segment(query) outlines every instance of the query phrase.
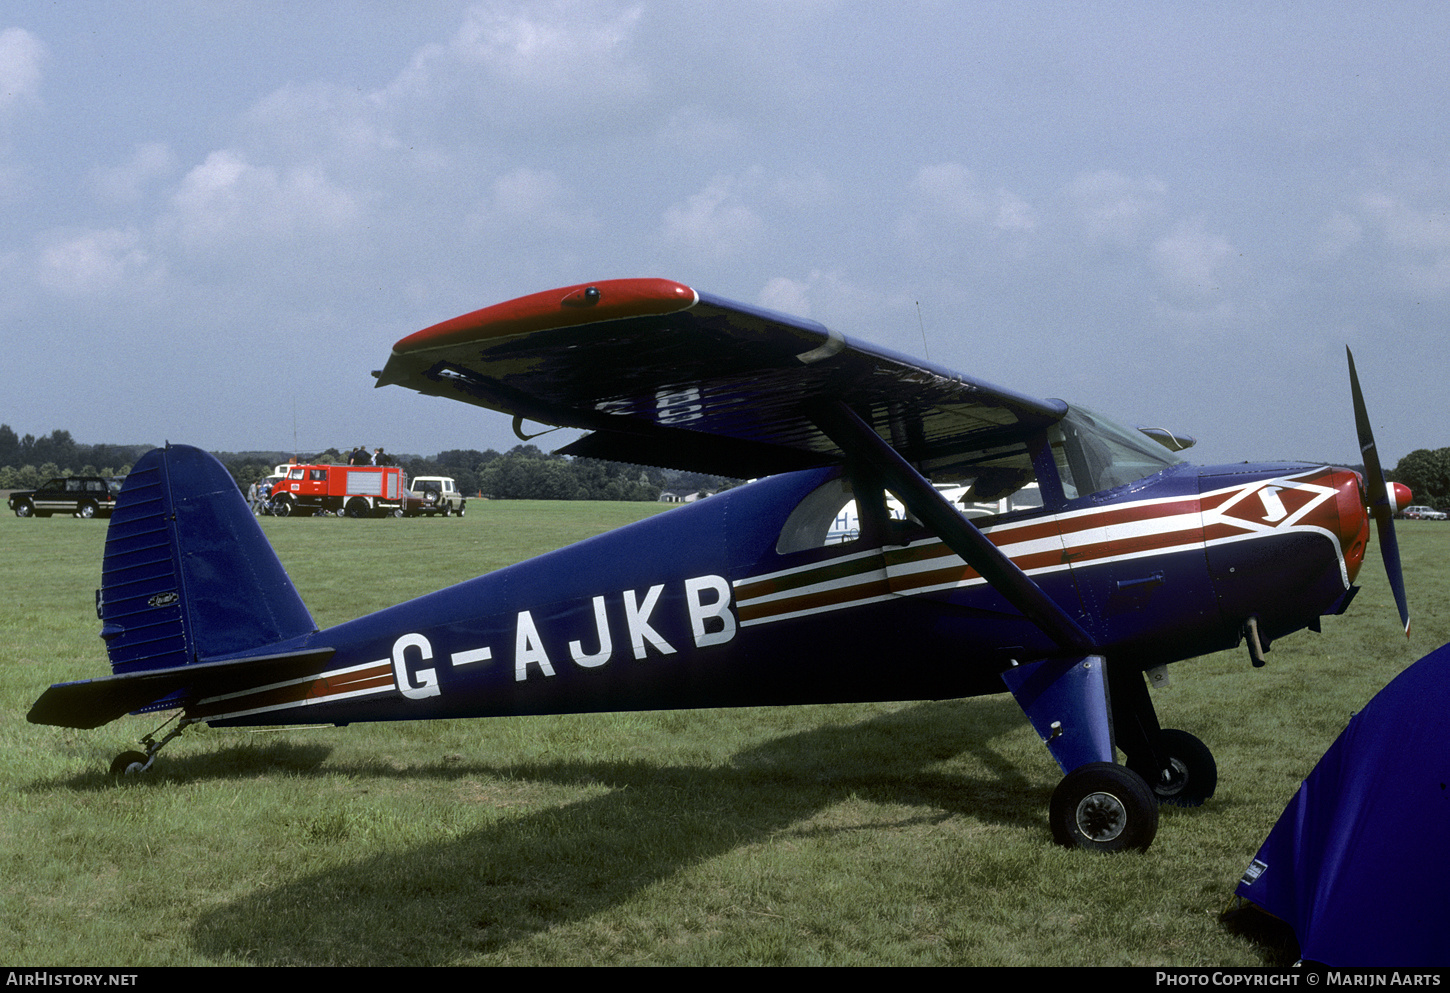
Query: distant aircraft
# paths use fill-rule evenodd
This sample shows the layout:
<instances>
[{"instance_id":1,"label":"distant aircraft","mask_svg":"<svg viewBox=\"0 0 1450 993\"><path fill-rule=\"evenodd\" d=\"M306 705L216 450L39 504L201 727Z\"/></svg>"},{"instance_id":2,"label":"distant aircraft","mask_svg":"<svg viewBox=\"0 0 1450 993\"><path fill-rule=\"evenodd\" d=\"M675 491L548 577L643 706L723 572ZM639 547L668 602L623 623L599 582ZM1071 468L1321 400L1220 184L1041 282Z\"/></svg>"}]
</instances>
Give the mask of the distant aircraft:
<instances>
[{"instance_id":1,"label":"distant aircraft","mask_svg":"<svg viewBox=\"0 0 1450 993\"><path fill-rule=\"evenodd\" d=\"M1403 622L1409 625L1391 517L1411 500L1404 486L1385 486L1350 357L1351 384L1366 470L1286 463L1191 467L1174 452L1192 443L1161 430L1125 428L1081 406L1026 396L852 341L818 324L708 296L674 281L641 279L580 284L495 305L402 338L376 380L550 424L589 430L562 452L759 481L359 619L319 632L226 471L206 453L179 445L149 452L128 478L109 529L98 609L114 675L50 687L29 712L30 721L89 729L131 712L179 710L178 727L115 760L113 773L139 773L189 723L238 726L957 697L1011 691L1065 774L1050 800L1050 832L1059 843L1097 850L1147 848L1157 831L1159 803L1199 804L1214 793L1218 774L1210 750L1188 732L1161 728L1144 678L1175 662L1245 643L1257 666L1273 641L1344 610L1355 593L1372 511ZM961 488L956 500L935 488L933 479Z\"/></svg>"}]
</instances>

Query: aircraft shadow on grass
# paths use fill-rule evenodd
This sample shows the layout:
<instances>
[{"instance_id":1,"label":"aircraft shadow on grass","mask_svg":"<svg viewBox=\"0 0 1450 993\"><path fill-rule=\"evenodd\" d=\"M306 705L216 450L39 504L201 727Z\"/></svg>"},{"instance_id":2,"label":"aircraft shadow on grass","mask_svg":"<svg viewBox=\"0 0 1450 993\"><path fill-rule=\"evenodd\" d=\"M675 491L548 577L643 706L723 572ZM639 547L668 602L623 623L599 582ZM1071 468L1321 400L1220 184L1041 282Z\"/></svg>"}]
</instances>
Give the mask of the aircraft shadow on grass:
<instances>
[{"instance_id":1,"label":"aircraft shadow on grass","mask_svg":"<svg viewBox=\"0 0 1450 993\"><path fill-rule=\"evenodd\" d=\"M657 765L648 761L584 762L563 760L494 767L454 763L430 769L318 766L315 773L461 779L481 777L607 786L610 793L486 825L455 839L387 852L251 894L201 916L192 927L192 943L207 958L276 964L441 965L496 951L553 927L577 921L622 903L676 871L762 840L852 796L881 804L921 806L921 814L844 830L876 830L943 821L962 813L994 823L1026 828L1041 822L1042 785L1031 784L990 743L1001 734L1021 728L1015 705L1007 700L966 706L958 702L924 703L851 725L824 727L775 739L737 754L728 768ZM935 771L930 766L968 751L994 773L989 779ZM834 769L869 765L865 775L837 774ZM186 776L185 759L169 768L167 778Z\"/></svg>"}]
</instances>

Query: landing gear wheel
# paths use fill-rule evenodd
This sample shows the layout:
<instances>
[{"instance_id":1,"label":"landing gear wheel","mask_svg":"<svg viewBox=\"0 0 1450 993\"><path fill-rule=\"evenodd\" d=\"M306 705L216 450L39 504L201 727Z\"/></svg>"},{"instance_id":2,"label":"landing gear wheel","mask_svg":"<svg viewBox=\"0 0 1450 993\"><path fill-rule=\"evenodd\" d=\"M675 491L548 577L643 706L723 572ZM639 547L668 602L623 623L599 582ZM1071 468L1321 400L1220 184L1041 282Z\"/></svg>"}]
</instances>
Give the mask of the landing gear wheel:
<instances>
[{"instance_id":1,"label":"landing gear wheel","mask_svg":"<svg viewBox=\"0 0 1450 993\"><path fill-rule=\"evenodd\" d=\"M143 772L149 759L147 754L137 751L126 751L117 756L110 766L110 775L114 777L129 777L139 775Z\"/></svg>"},{"instance_id":2,"label":"landing gear wheel","mask_svg":"<svg viewBox=\"0 0 1450 993\"><path fill-rule=\"evenodd\" d=\"M1158 822L1158 802L1152 791L1137 773L1115 763L1097 762L1081 766L1066 775L1054 792L1050 802L1049 817L1054 839L1060 845L1102 852L1113 852L1128 849L1146 850L1156 834Z\"/></svg>"},{"instance_id":3,"label":"landing gear wheel","mask_svg":"<svg viewBox=\"0 0 1450 993\"><path fill-rule=\"evenodd\" d=\"M1186 807L1199 806L1215 793L1217 778L1216 763L1210 750L1203 742L1190 733L1175 729L1163 729L1156 745L1167 756L1168 766L1161 770L1146 769L1141 762L1130 762L1129 767L1145 779L1160 803Z\"/></svg>"}]
</instances>

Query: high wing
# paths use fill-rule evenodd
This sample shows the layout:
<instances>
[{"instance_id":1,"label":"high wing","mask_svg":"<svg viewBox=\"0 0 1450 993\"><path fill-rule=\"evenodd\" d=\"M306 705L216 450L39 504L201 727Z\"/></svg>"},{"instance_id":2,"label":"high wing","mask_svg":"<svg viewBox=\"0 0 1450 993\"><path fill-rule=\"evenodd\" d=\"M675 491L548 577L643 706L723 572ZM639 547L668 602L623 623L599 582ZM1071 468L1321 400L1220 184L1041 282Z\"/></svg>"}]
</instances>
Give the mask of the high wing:
<instances>
[{"instance_id":1,"label":"high wing","mask_svg":"<svg viewBox=\"0 0 1450 993\"><path fill-rule=\"evenodd\" d=\"M817 426L822 405L844 401L903 457L927 475L950 471L961 458L1059 420L1068 409L1061 401L1035 399L848 339L820 324L698 293L684 284L661 279L627 279L576 285L518 298L425 329L398 341L376 385L402 385L425 394L449 397L547 424L591 430L561 452L747 478L841 461L844 452Z\"/></svg>"}]
</instances>

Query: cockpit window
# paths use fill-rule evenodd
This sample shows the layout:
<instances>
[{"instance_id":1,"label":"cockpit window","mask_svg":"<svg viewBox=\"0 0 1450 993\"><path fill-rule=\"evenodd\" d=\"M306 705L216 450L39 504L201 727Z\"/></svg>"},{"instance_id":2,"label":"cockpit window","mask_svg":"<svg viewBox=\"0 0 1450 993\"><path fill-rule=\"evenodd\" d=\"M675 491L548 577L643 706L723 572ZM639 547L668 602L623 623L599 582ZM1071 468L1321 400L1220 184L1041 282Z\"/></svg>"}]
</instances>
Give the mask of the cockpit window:
<instances>
[{"instance_id":1,"label":"cockpit window","mask_svg":"<svg viewBox=\"0 0 1450 993\"><path fill-rule=\"evenodd\" d=\"M1070 499L1111 489L1146 477L1185 461L1141 432L1117 424L1082 407L1072 406L1060 423L1049 430L1049 440L1062 482L1065 498Z\"/></svg>"}]
</instances>

